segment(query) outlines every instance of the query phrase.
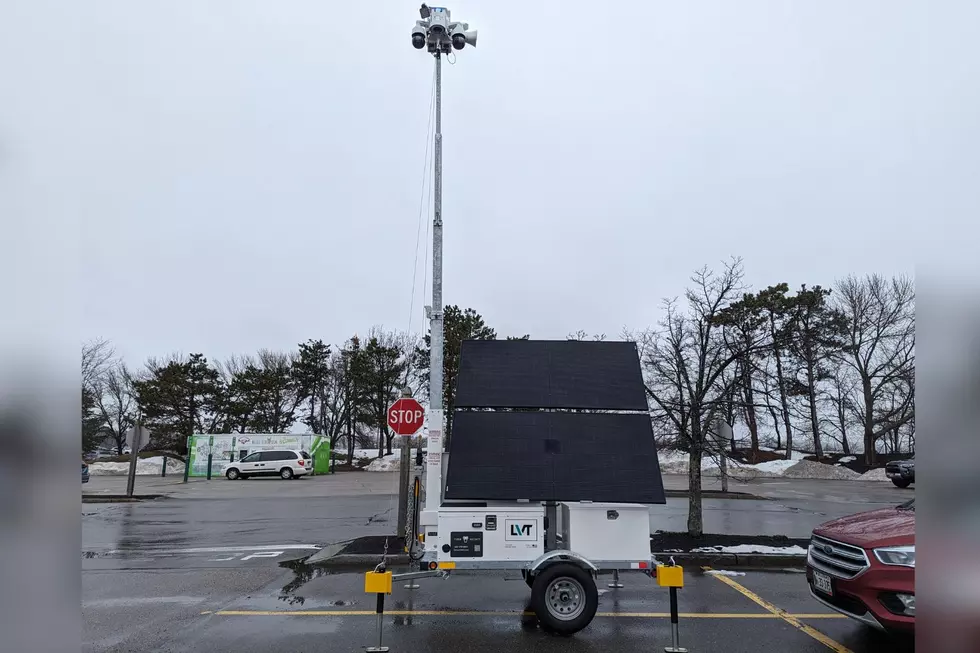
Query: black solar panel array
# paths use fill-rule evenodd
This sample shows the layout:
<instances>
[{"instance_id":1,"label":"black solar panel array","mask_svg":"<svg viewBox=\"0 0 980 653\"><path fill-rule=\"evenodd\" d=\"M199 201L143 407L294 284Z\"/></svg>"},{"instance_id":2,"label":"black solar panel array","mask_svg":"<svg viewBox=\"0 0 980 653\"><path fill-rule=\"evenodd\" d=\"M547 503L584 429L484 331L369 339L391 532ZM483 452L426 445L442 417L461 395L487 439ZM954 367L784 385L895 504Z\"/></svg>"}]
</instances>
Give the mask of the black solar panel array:
<instances>
[{"instance_id":1,"label":"black solar panel array","mask_svg":"<svg viewBox=\"0 0 980 653\"><path fill-rule=\"evenodd\" d=\"M514 340L510 341L465 341L462 346L455 402L456 408L552 408L644 411L648 409L637 350L634 342L619 342Z\"/></svg>"},{"instance_id":2,"label":"black solar panel array","mask_svg":"<svg viewBox=\"0 0 980 653\"><path fill-rule=\"evenodd\" d=\"M623 503L666 503L637 352L634 343L563 341L465 341L462 346L456 400L450 451L446 492L446 499L471 500L587 501ZM563 409L642 411L633 413L571 412Z\"/></svg>"}]
</instances>

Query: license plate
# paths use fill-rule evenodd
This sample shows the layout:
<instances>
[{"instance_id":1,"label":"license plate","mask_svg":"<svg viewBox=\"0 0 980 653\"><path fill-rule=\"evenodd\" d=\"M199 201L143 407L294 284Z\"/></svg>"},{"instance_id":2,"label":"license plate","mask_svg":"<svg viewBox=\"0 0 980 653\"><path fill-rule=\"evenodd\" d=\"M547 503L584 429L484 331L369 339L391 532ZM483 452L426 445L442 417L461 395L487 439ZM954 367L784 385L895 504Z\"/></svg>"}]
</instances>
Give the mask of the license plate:
<instances>
[{"instance_id":1,"label":"license plate","mask_svg":"<svg viewBox=\"0 0 980 653\"><path fill-rule=\"evenodd\" d=\"M831 577L818 571L813 571L813 583L814 589L828 595L833 595L832 582Z\"/></svg>"}]
</instances>

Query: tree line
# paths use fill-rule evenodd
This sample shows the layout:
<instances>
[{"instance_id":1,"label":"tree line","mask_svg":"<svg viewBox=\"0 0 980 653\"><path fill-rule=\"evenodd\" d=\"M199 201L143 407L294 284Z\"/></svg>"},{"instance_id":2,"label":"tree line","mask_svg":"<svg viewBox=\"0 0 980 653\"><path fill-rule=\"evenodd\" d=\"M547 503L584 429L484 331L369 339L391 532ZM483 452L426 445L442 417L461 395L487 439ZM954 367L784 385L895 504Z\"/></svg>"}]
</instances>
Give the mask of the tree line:
<instances>
[{"instance_id":1,"label":"tree line","mask_svg":"<svg viewBox=\"0 0 980 653\"><path fill-rule=\"evenodd\" d=\"M822 456L829 445L846 454L860 441L865 463L874 465L877 451L915 451L915 296L913 280L905 277L887 278L881 275L849 276L838 281L833 289L803 285L793 293L785 282L752 292L745 286L742 262L735 258L718 273L704 268L695 273L683 297L665 301L664 316L658 327L627 334L639 346L657 439L689 452L689 533L701 533L701 461L705 455L724 455L729 443L719 443L716 436L720 420L748 432L750 453L758 455L762 433L790 458L795 447Z\"/></svg>"},{"instance_id":2,"label":"tree line","mask_svg":"<svg viewBox=\"0 0 980 653\"><path fill-rule=\"evenodd\" d=\"M202 353L151 358L140 369L133 369L115 355L112 343L98 338L82 346L82 448L88 452L110 441L117 454L122 454L127 430L139 419L152 432L151 448L184 454L190 434L311 432L329 437L332 450L346 450L348 462L353 462L355 448L377 448L379 455L390 454L395 434L387 428L387 408L405 389L423 401L428 394L429 340L375 326L363 338L356 335L336 346L315 338L299 344L294 351L259 350L255 355L237 355L223 361L212 361ZM458 368L460 344L467 339L496 339L496 333L475 310L449 306L444 309L445 336L445 407L451 416L455 375Z\"/></svg>"},{"instance_id":3,"label":"tree line","mask_svg":"<svg viewBox=\"0 0 980 653\"><path fill-rule=\"evenodd\" d=\"M848 276L830 288L804 285L792 291L784 282L753 291L745 286L741 260L732 260L719 272L699 269L682 297L665 300L663 320L655 327L622 334L638 344L656 437L661 444L690 452L692 460L720 453L712 434L720 419L733 426L737 437L727 444L749 450L751 458L763 448L807 450L819 456L832 449L847 454L859 447L867 464L874 464L876 452L914 451L914 357L915 331L914 283L906 277ZM405 387L422 401L427 396L429 339L375 327L336 346L314 338L289 351L265 350L220 361L209 360L202 352L148 360L140 369L132 369L114 355L111 343L99 339L85 344L82 353L82 444L87 450L108 438L121 453L127 429L139 418L154 434L153 446L183 454L190 433L280 433L303 430L328 436L333 449L375 448L389 454L394 436L386 427L386 410ZM460 344L467 339L497 339L497 333L475 309L450 306L444 312L445 333L444 392L449 439ZM598 338L581 332L567 335L569 339Z\"/></svg>"}]
</instances>

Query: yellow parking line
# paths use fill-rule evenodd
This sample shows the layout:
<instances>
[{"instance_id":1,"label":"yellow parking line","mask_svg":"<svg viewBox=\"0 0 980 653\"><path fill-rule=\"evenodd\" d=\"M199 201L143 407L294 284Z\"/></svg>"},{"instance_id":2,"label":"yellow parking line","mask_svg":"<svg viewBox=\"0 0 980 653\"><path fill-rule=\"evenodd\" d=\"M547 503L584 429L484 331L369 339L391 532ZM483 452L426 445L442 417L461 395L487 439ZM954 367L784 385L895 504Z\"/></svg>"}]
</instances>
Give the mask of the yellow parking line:
<instances>
[{"instance_id":1,"label":"yellow parking line","mask_svg":"<svg viewBox=\"0 0 980 653\"><path fill-rule=\"evenodd\" d=\"M375 610L239 610L221 610L217 611L201 611L201 615L232 616L315 616L319 617L336 616L376 616ZM522 614L526 616L533 616L534 612L500 611L463 611L441 610L386 610L385 615L400 616L512 616ZM722 619L780 619L784 617L770 612L764 613L680 613L679 618ZM670 613L662 612L597 612L595 617L612 618L669 618ZM834 614L808 614L792 615L797 618L814 619L829 619L846 618L842 615Z\"/></svg>"},{"instance_id":2,"label":"yellow parking line","mask_svg":"<svg viewBox=\"0 0 980 653\"><path fill-rule=\"evenodd\" d=\"M822 643L836 653L853 653L852 651L833 639L799 621L800 618L813 618L800 615L792 615L772 604L739 583L724 575L712 575L718 580L728 585L746 597L767 610L775 616L785 621L811 637ZM706 571L711 570L710 566L701 568Z\"/></svg>"}]
</instances>

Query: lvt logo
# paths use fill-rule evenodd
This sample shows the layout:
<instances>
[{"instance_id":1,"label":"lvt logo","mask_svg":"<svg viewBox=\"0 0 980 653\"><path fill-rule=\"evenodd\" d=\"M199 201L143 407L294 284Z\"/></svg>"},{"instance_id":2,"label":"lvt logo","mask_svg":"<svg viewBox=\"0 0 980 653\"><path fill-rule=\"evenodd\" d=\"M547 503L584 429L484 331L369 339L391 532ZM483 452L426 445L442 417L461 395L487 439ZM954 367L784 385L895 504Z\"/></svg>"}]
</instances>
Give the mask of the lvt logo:
<instances>
[{"instance_id":1,"label":"lvt logo","mask_svg":"<svg viewBox=\"0 0 980 653\"><path fill-rule=\"evenodd\" d=\"M508 541L533 541L537 539L536 526L536 520L506 520L506 534L505 539Z\"/></svg>"}]
</instances>

